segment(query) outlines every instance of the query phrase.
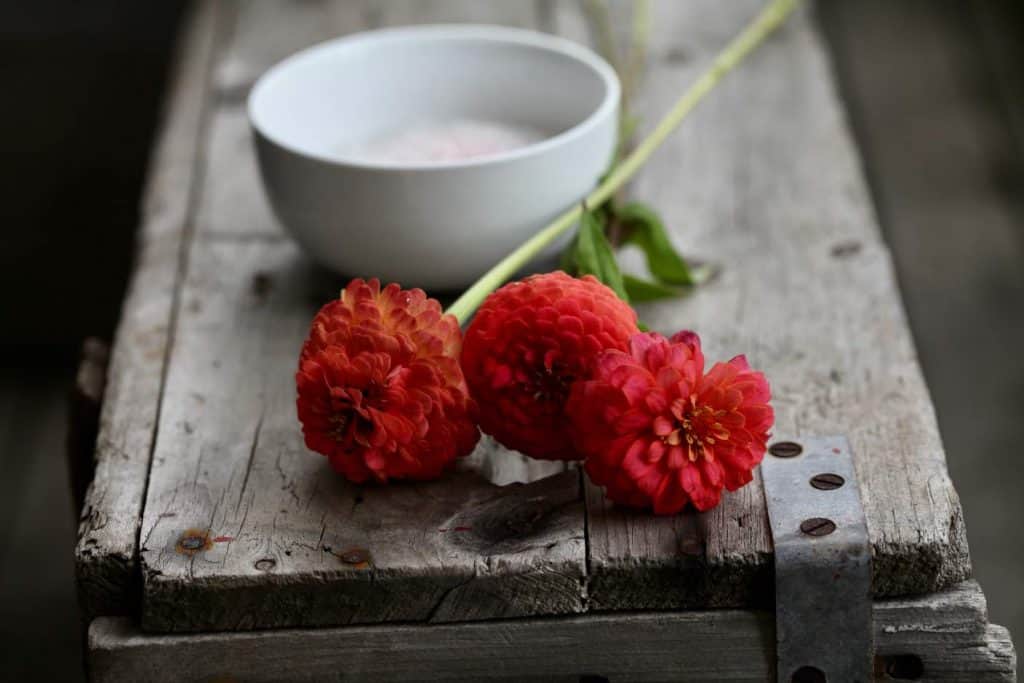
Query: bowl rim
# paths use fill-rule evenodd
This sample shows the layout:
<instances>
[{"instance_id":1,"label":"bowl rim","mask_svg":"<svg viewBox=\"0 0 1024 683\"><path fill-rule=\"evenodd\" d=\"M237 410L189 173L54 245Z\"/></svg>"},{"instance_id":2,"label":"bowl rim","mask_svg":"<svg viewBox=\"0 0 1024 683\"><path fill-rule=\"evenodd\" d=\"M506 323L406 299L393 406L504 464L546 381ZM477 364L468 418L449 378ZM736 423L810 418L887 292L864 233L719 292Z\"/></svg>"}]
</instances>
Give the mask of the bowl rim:
<instances>
[{"instance_id":1,"label":"bowl rim","mask_svg":"<svg viewBox=\"0 0 1024 683\"><path fill-rule=\"evenodd\" d=\"M377 171L425 171L483 167L501 164L539 155L585 135L617 110L621 94L621 87L617 74L605 59L585 46L565 38L528 29L488 24L429 24L383 28L358 32L327 40L303 49L279 61L260 76L249 91L246 107L248 120L252 130L275 145L295 155L334 165ZM330 154L300 149L269 131L266 125L261 124L257 102L276 81L286 77L292 68L361 42L387 42L411 39L469 40L526 46L564 55L588 68L599 77L605 87L603 99L587 116L567 129L538 141L507 151L465 159L424 162L373 161L369 159L337 153Z\"/></svg>"}]
</instances>

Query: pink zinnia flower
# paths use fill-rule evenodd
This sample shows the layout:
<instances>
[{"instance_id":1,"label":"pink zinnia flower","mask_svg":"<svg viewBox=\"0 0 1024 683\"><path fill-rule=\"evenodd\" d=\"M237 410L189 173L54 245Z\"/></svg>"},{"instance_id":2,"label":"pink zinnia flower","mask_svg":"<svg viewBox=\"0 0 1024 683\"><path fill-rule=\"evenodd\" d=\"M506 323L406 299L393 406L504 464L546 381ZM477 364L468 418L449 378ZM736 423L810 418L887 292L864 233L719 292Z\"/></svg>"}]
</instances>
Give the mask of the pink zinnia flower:
<instances>
[{"instance_id":1,"label":"pink zinnia flower","mask_svg":"<svg viewBox=\"0 0 1024 683\"><path fill-rule=\"evenodd\" d=\"M707 510L719 504L723 488L733 491L751 481L753 468L762 460L774 416L769 400L771 391L763 374L750 369L743 355L715 365L704 375L704 360L697 335L683 331L669 340L656 333L635 334L630 340L628 353L611 349L599 355L593 379L574 384L567 406L577 447L586 458L585 468L594 483L603 486L609 499L620 504L653 509L656 514L676 514L690 502L699 510Z\"/></svg>"}]
</instances>

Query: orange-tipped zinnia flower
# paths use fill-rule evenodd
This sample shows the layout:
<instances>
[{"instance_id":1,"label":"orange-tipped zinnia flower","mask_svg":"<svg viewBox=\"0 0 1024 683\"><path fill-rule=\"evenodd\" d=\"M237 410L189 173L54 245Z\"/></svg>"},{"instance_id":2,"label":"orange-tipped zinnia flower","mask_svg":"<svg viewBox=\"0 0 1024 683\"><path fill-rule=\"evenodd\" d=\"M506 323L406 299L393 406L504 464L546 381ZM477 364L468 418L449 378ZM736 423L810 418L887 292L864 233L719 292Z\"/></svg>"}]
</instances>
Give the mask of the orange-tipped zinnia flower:
<instances>
[{"instance_id":1,"label":"orange-tipped zinnia flower","mask_svg":"<svg viewBox=\"0 0 1024 683\"><path fill-rule=\"evenodd\" d=\"M471 452L480 436L473 420L475 407L469 396L458 362L462 334L454 317L442 314L439 303L418 289L403 290L395 283L381 289L379 281L355 279L343 290L340 298L325 305L315 317L300 357L296 378L298 415L308 447L327 456L333 468L354 482L436 478L457 458Z\"/></svg>"},{"instance_id":2,"label":"orange-tipped zinnia flower","mask_svg":"<svg viewBox=\"0 0 1024 683\"><path fill-rule=\"evenodd\" d=\"M486 299L465 334L461 362L470 390L479 407L480 427L503 445L539 459L575 459L579 457L574 449L564 408L573 382L589 377L598 354L607 349L626 349L629 337L637 332L636 313L607 287L593 277L573 278L560 271L526 278L498 289Z\"/></svg>"},{"instance_id":3,"label":"orange-tipped zinnia flower","mask_svg":"<svg viewBox=\"0 0 1024 683\"><path fill-rule=\"evenodd\" d=\"M707 510L719 504L722 489L735 490L752 480L752 469L762 460L774 415L769 403L770 388L763 374L750 369L743 355L715 365L704 375L704 360L697 335L685 331L669 340L655 333L638 334L631 338L628 353L612 349L599 355L593 379L575 384L567 408L577 446L586 457L585 468L593 482L604 487L608 499L621 504L652 509L657 514L676 514L689 503L699 510Z\"/></svg>"}]
</instances>

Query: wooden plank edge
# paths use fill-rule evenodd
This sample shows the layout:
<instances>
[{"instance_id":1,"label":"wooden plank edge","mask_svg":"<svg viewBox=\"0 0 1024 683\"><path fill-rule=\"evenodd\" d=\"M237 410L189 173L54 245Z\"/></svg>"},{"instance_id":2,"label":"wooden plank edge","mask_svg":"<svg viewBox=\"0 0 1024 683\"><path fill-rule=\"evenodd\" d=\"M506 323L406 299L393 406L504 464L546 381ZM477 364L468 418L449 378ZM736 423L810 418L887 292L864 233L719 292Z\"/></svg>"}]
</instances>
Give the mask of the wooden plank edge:
<instances>
[{"instance_id":1,"label":"wooden plank edge","mask_svg":"<svg viewBox=\"0 0 1024 683\"><path fill-rule=\"evenodd\" d=\"M940 591L972 578L973 573L962 510L958 496L951 511L948 537L932 543L904 544L881 542L873 544L873 576L872 592L877 597L895 597ZM955 491L950 484L949 492L955 496Z\"/></svg>"},{"instance_id":2,"label":"wooden plank edge","mask_svg":"<svg viewBox=\"0 0 1024 683\"><path fill-rule=\"evenodd\" d=\"M84 621L101 614L126 614L136 610L139 597L138 554L138 528L155 431L160 394L174 314L174 303L192 206L207 107L205 93L209 86L222 10L219 3L197 2L187 11L171 71L161 126L142 202L142 216L135 261L108 368L106 386L108 400L102 405L93 460L93 476L86 489L80 513L75 556L76 587ZM124 402L133 404L132 424L114 425ZM128 487L116 476L120 472L130 477ZM146 447L125 447L137 443Z\"/></svg>"},{"instance_id":3,"label":"wooden plank edge","mask_svg":"<svg viewBox=\"0 0 1024 683\"><path fill-rule=\"evenodd\" d=\"M176 635L144 635L129 618L109 617L95 619L90 626L88 660L93 681L247 680L315 680L353 677L377 680L522 680L530 678L577 681L586 676L635 680L765 680L774 676L774 622L769 611L717 610L702 612L650 612L521 619L441 625L393 625ZM1016 658L1011 639L1005 628L988 624L984 597L976 582L966 582L949 591L929 596L875 602L876 678L885 679L919 669L919 680L1015 681Z\"/></svg>"},{"instance_id":4,"label":"wooden plank edge","mask_svg":"<svg viewBox=\"0 0 1024 683\"><path fill-rule=\"evenodd\" d=\"M93 475L93 459L109 359L109 346L100 339L89 337L83 342L79 364L69 399L69 422L66 443L66 452L73 504L74 519L78 518L86 491Z\"/></svg>"},{"instance_id":5,"label":"wooden plank edge","mask_svg":"<svg viewBox=\"0 0 1024 683\"><path fill-rule=\"evenodd\" d=\"M872 538L873 558L873 575L872 592L877 597L896 597L938 592L972 579L973 572L962 505L949 474L945 446L940 444L940 459L945 476L929 485L930 495L945 495L949 497L948 535L930 543L895 542L876 537L869 522L869 534ZM866 188L869 184L863 156L841 87L842 80L833 51L829 49L819 6L815 3L805 7L812 41L829 75L828 85L842 121L841 126L848 147L853 151L858 174ZM913 349L915 372L922 377L931 407L929 419L937 431L938 425L930 392L924 380L917 347L899 285L891 249L882 234L878 208L869 191L869 204L876 231L881 241L881 253L894 286L902 325L908 332Z\"/></svg>"}]
</instances>

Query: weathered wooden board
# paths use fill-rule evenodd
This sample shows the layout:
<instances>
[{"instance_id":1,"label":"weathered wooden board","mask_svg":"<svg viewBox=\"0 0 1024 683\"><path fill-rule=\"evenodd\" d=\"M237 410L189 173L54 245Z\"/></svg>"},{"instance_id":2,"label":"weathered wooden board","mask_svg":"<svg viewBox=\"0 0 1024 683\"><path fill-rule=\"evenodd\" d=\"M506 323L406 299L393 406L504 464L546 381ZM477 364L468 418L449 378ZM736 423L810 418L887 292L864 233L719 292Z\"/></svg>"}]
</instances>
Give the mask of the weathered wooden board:
<instances>
[{"instance_id":1,"label":"weathered wooden board","mask_svg":"<svg viewBox=\"0 0 1024 683\"><path fill-rule=\"evenodd\" d=\"M91 679L99 682L203 680L287 681L355 679L381 681L450 680L497 680L766 681L774 678L774 627L770 612L719 610L492 621L472 624L383 626L186 635L145 635L127 618L100 618L91 624L89 639ZM968 583L944 594L878 602L875 609L876 673L880 680L912 677L928 681L1015 681L1015 656L1006 630L986 624L984 599L975 583ZM920 666L920 676L907 676Z\"/></svg>"},{"instance_id":2,"label":"weathered wooden board","mask_svg":"<svg viewBox=\"0 0 1024 683\"><path fill-rule=\"evenodd\" d=\"M213 94L213 115L199 194L180 186L176 201L198 204L169 364L142 525L143 626L152 630L236 629L414 620L446 621L593 610L756 605L770 600L771 548L759 481L729 497L713 512L662 519L615 509L592 486L586 491L587 524L575 474L501 489L468 471L434 484L357 491L331 474L322 460L304 450L294 415L292 375L300 341L316 306L334 296L341 282L313 268L282 235L262 198L245 123L243 97L256 76L281 56L324 38L369 26L417 21L483 20L549 28L578 37L583 31L575 3L334 3L234 4L232 38L216 68ZM687 299L644 308L641 317L658 329L694 328L703 335L709 359L743 352L773 380L780 431L795 434L847 433L853 443L876 561L876 595L933 591L967 577L969 565L959 504L947 476L938 433L883 246L816 34L806 15L800 15L719 88L655 157L635 185L635 193L661 209L679 244L690 253L722 263L724 275ZM725 4L656 2L649 77L636 105L649 124L761 5L754 0ZM129 534L115 529L123 577L132 576L143 473L101 472L99 488L124 487L137 496ZM471 460L476 469L503 483L548 475L553 468L483 451ZM106 408L114 431L133 425L151 392ZM129 448L133 464L148 462L156 403L145 436ZM117 353L135 358L145 348L123 333ZM112 379L156 368L131 359Z\"/></svg>"},{"instance_id":3,"label":"weathered wooden board","mask_svg":"<svg viewBox=\"0 0 1024 683\"><path fill-rule=\"evenodd\" d=\"M79 363L70 397L68 412L68 430L66 442L67 467L71 485L73 511L76 519L84 501L85 493L92 479L93 460L98 432L100 411L102 407L109 357L109 346L98 339L90 337L83 342Z\"/></svg>"},{"instance_id":4,"label":"weathered wooden board","mask_svg":"<svg viewBox=\"0 0 1024 683\"><path fill-rule=\"evenodd\" d=\"M200 140L209 103L207 88L218 33L224 29L220 6L215 3L198 3L186 24L164 114L165 120L153 157L144 202L135 265L109 368L95 454L95 474L82 506L76 555L76 570L80 599L85 616L125 613L136 609L139 596L137 561L138 535L165 366L174 315L183 246L188 233L200 153Z\"/></svg>"},{"instance_id":5,"label":"weathered wooden board","mask_svg":"<svg viewBox=\"0 0 1024 683\"><path fill-rule=\"evenodd\" d=\"M522 25L533 24L534 3L511 2L498 11L471 2L443 3L338 4L315 2L285 7L275 3L247 3L236 6L233 38L216 70L216 97L204 183L201 191L182 313L170 368L143 524L141 556L144 581L143 624L149 629L164 630L356 623L392 620L451 620L581 611L585 558L583 510L576 473L528 487L496 490L491 484L534 480L565 469L561 463L535 463L485 442L466 464L482 474L446 480L410 497L413 486L361 491L342 485L322 461L304 449L295 423L293 374L297 351L316 306L335 296L342 283L313 269L280 234L261 193L244 110L244 95L259 74L288 53L335 35L371 26L439 20L493 20ZM191 528L200 537L227 539L182 556L179 544ZM366 567L349 567L338 555L358 547L372 556ZM486 516L500 513L513 515L496 530ZM287 16L288 29L270 31ZM268 585L275 585L273 600L265 600Z\"/></svg>"},{"instance_id":6,"label":"weathered wooden board","mask_svg":"<svg viewBox=\"0 0 1024 683\"><path fill-rule=\"evenodd\" d=\"M335 278L313 268L289 240L213 241L197 239L193 244L167 380L142 529L141 554L144 583L143 626L150 630L167 631L403 621L447 621L581 611L585 560L584 520L578 472L567 472L526 485L495 486L473 472L458 473L433 483L358 487L344 482L321 457L307 450L295 423L294 376L297 354L316 308L340 288Z\"/></svg>"},{"instance_id":7,"label":"weathered wooden board","mask_svg":"<svg viewBox=\"0 0 1024 683\"><path fill-rule=\"evenodd\" d=\"M634 183L634 195L660 208L676 240L686 253L720 263L723 275L687 299L644 307L640 316L655 329L670 332L686 327L700 332L708 359L723 360L744 352L753 366L765 370L772 383L778 431L790 434L847 434L853 446L874 554L876 596L932 591L968 577L970 566L960 504L948 476L933 409L919 369L892 272L817 34L805 13L796 17L721 85L668 142ZM594 490L588 491L590 591L592 609L759 605L771 599L771 544L759 478L708 513L661 519L614 509ZM657 2L648 77L637 105L648 121L667 108L680 89L706 67L716 48L734 34L760 2Z\"/></svg>"}]
</instances>

